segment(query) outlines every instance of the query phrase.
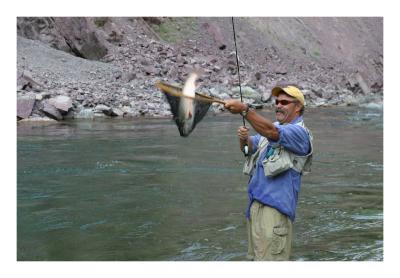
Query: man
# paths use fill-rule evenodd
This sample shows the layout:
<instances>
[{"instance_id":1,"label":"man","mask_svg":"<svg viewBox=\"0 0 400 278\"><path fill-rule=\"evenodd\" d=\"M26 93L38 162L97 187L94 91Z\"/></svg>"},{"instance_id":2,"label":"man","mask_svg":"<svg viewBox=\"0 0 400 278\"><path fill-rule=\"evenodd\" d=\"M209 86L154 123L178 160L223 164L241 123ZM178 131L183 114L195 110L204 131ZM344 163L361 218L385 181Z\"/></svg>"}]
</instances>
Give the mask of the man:
<instances>
[{"instance_id":1,"label":"man","mask_svg":"<svg viewBox=\"0 0 400 278\"><path fill-rule=\"evenodd\" d=\"M294 86L274 87L271 94L275 97L275 109L277 122L273 122L258 114L247 105L237 100L227 100L225 106L233 114L241 113L258 134L250 137L248 128L241 126L238 130L241 151L248 144L249 156L243 172L251 176L248 184L249 206L246 214L248 230L248 258L252 260L288 260L291 252L292 229L301 181L302 173L310 170L312 155L312 135L305 126L303 120L304 104L305 106L304 96L300 90Z\"/></svg>"}]
</instances>

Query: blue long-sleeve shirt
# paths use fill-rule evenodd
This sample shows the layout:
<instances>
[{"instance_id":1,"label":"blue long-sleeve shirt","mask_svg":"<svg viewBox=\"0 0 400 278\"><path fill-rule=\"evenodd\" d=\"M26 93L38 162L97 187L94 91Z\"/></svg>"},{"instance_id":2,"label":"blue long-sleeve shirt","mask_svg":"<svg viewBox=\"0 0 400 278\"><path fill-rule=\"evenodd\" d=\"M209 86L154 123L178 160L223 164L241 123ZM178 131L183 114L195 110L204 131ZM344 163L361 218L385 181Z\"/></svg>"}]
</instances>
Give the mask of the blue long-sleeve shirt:
<instances>
[{"instance_id":1,"label":"blue long-sleeve shirt","mask_svg":"<svg viewBox=\"0 0 400 278\"><path fill-rule=\"evenodd\" d=\"M253 174L249 182L248 186L249 204L246 215L249 219L250 215L249 212L252 202L256 200L263 204L267 205L276 209L287 216L294 222L298 197L301 181L301 174L295 170L291 169L273 177L266 177L264 171L262 162L270 148L274 146L280 145L292 152L298 155L307 155L311 150L309 135L304 128L296 124L304 119L301 115L288 124L281 125L277 122L273 123L279 132L279 140L275 141L268 138L269 144L265 150L259 156ZM258 134L250 137L253 147L253 153L257 150L261 135Z\"/></svg>"}]
</instances>

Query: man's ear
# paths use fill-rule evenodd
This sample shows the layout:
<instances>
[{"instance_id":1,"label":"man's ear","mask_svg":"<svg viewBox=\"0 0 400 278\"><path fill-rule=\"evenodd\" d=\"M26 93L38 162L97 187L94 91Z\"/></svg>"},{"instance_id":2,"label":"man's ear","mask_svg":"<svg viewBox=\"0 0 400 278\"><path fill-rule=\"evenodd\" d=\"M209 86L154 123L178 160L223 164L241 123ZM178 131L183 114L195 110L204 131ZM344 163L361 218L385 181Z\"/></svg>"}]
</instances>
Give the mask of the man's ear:
<instances>
[{"instance_id":1,"label":"man's ear","mask_svg":"<svg viewBox=\"0 0 400 278\"><path fill-rule=\"evenodd\" d=\"M295 111L299 113L299 115L302 108L302 106L300 102L297 102L296 105Z\"/></svg>"}]
</instances>

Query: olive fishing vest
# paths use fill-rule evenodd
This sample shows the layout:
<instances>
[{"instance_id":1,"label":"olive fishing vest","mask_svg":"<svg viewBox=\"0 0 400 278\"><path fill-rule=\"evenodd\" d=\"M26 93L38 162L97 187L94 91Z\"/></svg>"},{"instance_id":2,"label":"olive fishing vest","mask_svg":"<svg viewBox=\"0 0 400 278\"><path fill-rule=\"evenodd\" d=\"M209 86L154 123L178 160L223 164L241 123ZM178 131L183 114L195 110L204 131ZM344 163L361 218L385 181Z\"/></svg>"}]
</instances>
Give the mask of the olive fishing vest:
<instances>
[{"instance_id":1,"label":"olive fishing vest","mask_svg":"<svg viewBox=\"0 0 400 278\"><path fill-rule=\"evenodd\" d=\"M287 150L281 146L272 147L271 154L261 161L263 165L265 175L269 177L275 176L291 168L300 173L307 173L311 171L312 158L313 150L313 138L312 134L305 125L303 121L301 121L295 124L298 125L305 129L305 130L309 136L311 150L307 155L303 156L297 155ZM247 158L244 164L243 171L244 174L252 176L257 161L259 156L267 147L269 142L267 138L261 136L258 144L258 148L256 152Z\"/></svg>"}]
</instances>

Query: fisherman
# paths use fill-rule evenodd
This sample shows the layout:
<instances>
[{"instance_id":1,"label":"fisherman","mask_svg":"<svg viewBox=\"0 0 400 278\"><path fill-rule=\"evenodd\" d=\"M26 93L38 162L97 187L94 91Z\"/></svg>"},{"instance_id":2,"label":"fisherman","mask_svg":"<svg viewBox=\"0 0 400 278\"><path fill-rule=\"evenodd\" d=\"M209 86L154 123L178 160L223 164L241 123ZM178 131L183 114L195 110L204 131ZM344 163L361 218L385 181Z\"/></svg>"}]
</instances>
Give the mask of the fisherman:
<instances>
[{"instance_id":1,"label":"fisherman","mask_svg":"<svg viewBox=\"0 0 400 278\"><path fill-rule=\"evenodd\" d=\"M293 235L293 228L292 224L295 219L295 214L299 191L303 172L309 172L312 159L312 134L303 123L303 117L305 102L303 93L296 86L279 86L272 89L272 94L275 98L275 114L277 122L273 122L257 113L239 100L227 100L224 107L234 114L240 113L251 125L258 134L249 137L249 129L243 125L237 129L241 151L247 143L249 151L243 172L250 176L248 187L249 204L246 212L248 236L248 260L289 260Z\"/></svg>"}]
</instances>

